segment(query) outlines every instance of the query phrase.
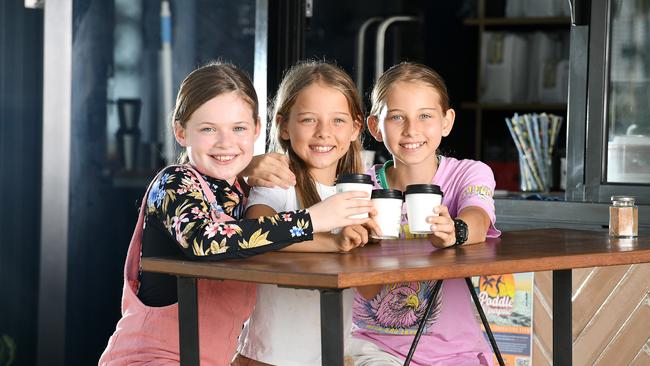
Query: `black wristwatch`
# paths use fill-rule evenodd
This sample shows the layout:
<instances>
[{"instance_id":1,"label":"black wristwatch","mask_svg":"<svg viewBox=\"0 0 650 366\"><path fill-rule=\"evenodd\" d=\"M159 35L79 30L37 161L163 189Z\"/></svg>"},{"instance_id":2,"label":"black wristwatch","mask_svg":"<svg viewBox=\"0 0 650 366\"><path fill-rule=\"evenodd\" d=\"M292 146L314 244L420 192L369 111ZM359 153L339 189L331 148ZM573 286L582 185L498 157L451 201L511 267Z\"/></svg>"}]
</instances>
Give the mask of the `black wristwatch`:
<instances>
[{"instance_id":1,"label":"black wristwatch","mask_svg":"<svg viewBox=\"0 0 650 366\"><path fill-rule=\"evenodd\" d=\"M466 242L468 238L468 227L466 223L461 219L455 217L454 221L456 241L452 246L459 246Z\"/></svg>"}]
</instances>

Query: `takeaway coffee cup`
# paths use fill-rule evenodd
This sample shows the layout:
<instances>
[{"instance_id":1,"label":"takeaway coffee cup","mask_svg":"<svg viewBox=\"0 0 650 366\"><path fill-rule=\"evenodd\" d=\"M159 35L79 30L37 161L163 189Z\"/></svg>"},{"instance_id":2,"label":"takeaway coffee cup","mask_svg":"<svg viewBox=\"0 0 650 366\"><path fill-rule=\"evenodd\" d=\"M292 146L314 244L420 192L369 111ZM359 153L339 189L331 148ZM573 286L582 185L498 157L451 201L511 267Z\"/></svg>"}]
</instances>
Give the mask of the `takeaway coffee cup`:
<instances>
[{"instance_id":1,"label":"takeaway coffee cup","mask_svg":"<svg viewBox=\"0 0 650 366\"><path fill-rule=\"evenodd\" d=\"M363 191L367 193L367 198L364 199L370 199L371 192L373 187L373 183L371 177L366 174L342 174L337 177L336 184L336 189L337 193L352 191ZM366 214L359 214L355 215L351 215L350 218L356 219L359 218L366 218L369 216Z\"/></svg>"},{"instance_id":2,"label":"takeaway coffee cup","mask_svg":"<svg viewBox=\"0 0 650 366\"><path fill-rule=\"evenodd\" d=\"M436 215L432 212L434 207L439 206L442 201L443 193L438 185L424 184L416 184L406 186L405 196L407 207L407 212L409 227L409 231L414 234L426 234L431 233L431 224L426 221L427 217Z\"/></svg>"},{"instance_id":3,"label":"takeaway coffee cup","mask_svg":"<svg viewBox=\"0 0 650 366\"><path fill-rule=\"evenodd\" d=\"M380 228L382 233L381 237L374 233L370 236L377 239L393 239L398 237L401 224L403 197L402 191L390 189L378 189L372 191L371 199L378 215L375 217L375 221Z\"/></svg>"}]
</instances>

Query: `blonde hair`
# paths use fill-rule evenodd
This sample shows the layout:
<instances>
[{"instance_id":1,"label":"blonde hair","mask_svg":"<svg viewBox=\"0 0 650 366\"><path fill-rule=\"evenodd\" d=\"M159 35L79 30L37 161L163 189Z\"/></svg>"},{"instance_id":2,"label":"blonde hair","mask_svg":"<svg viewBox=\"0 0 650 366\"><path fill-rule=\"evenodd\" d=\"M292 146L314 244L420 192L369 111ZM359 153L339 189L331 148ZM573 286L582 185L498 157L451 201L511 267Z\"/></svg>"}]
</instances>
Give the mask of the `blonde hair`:
<instances>
[{"instance_id":1,"label":"blonde hair","mask_svg":"<svg viewBox=\"0 0 650 366\"><path fill-rule=\"evenodd\" d=\"M291 141L281 139L280 132L282 123L288 123L290 112L300 92L312 84L318 82L335 89L342 93L346 98L353 120L359 123L359 128L363 129L363 111L361 99L354 83L349 75L337 66L325 62L305 61L295 65L288 70L284 76L274 100L271 118L272 127L270 133L270 141L272 149L279 152L286 152L289 157L291 170L296 176L296 191L298 199L302 207L309 207L321 200L316 188L315 182L304 162L291 148ZM350 148L337 164L336 174L349 173L358 173L362 171L361 152L362 148L360 132L359 137L354 141L350 143ZM280 116L281 122L277 123Z\"/></svg>"},{"instance_id":2,"label":"blonde hair","mask_svg":"<svg viewBox=\"0 0 650 366\"><path fill-rule=\"evenodd\" d=\"M257 123L258 119L258 99L253 84L245 73L229 63L218 61L212 61L192 71L181 83L177 96L172 121L172 132L176 123L180 124L184 129L192 114L202 105L211 99L225 93L235 92L251 107L253 120ZM188 162L187 152L182 152L177 160L180 165Z\"/></svg>"},{"instance_id":3,"label":"blonde hair","mask_svg":"<svg viewBox=\"0 0 650 366\"><path fill-rule=\"evenodd\" d=\"M442 112L446 113L450 106L448 93L446 85L442 77L435 71L427 66L421 64L408 62L404 62L393 66L383 73L374 85L371 96L371 101L372 105L370 115L374 116L378 116L381 108L386 99L389 90L392 85L397 82L418 82L430 86L436 90L439 95Z\"/></svg>"}]
</instances>

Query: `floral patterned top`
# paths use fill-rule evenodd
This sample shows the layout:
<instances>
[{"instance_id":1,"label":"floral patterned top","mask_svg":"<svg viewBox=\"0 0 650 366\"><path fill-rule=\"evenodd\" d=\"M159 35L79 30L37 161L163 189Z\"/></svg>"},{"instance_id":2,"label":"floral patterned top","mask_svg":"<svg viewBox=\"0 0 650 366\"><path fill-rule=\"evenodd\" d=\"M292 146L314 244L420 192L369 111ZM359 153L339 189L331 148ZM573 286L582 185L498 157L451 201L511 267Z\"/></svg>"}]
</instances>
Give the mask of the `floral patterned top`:
<instances>
[{"instance_id":1,"label":"floral patterned top","mask_svg":"<svg viewBox=\"0 0 650 366\"><path fill-rule=\"evenodd\" d=\"M224 213L236 221L215 222L210 215L210 204L204 196L199 181L187 168L180 166L166 168L153 185L148 196L145 226L152 220L159 220L188 257L209 257L213 259L239 258L282 248L296 242L312 239L312 227L307 210L284 212L272 216L255 219L243 219L244 205L244 196L237 188L229 186L227 182L207 176L203 176L215 195L218 203L217 212Z\"/></svg>"},{"instance_id":2,"label":"floral patterned top","mask_svg":"<svg viewBox=\"0 0 650 366\"><path fill-rule=\"evenodd\" d=\"M234 186L230 186L227 182L203 175L202 176L214 194L218 205L216 210L233 218L232 221L217 222L212 218L210 204L204 195L199 181L192 171L182 166L171 166L164 169L152 184L147 199L142 246L142 257L178 255L180 250L188 257L201 260L220 260L246 257L283 248L291 244L313 238L311 219L309 213L305 210L281 212L275 215L256 219L244 219L245 202L243 194ZM176 302L176 277L168 275L146 272L141 272L138 296L146 306L165 306Z\"/></svg>"}]
</instances>

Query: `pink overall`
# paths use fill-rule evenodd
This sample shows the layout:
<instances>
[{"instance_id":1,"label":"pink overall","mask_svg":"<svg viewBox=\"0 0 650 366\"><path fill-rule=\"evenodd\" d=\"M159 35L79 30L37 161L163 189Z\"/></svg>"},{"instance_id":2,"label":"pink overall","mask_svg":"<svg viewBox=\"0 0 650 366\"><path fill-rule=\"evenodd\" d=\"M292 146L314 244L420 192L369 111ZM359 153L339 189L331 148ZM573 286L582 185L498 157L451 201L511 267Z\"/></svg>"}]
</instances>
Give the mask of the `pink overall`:
<instances>
[{"instance_id":1,"label":"pink overall","mask_svg":"<svg viewBox=\"0 0 650 366\"><path fill-rule=\"evenodd\" d=\"M125 266L122 306L122 317L117 324L116 329L99 361L99 366L144 365L179 365L178 303L163 307L150 307L143 304L136 295L139 287L138 277L139 273L144 219L149 188L147 189L128 251ZM199 335L201 365L220 366L228 366L236 351L237 340L245 320L249 317L255 302L255 285L242 282L205 280L199 279L197 284L199 313ZM214 195L200 174L190 168L201 184L205 196L211 204L216 202ZM213 209L211 213L214 220L220 222L232 220L230 217Z\"/></svg>"}]
</instances>

